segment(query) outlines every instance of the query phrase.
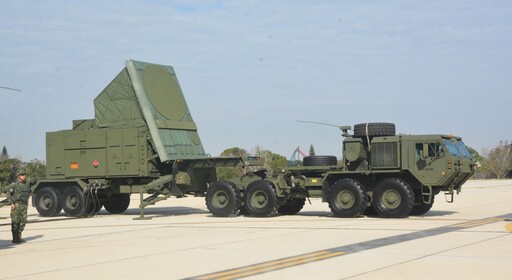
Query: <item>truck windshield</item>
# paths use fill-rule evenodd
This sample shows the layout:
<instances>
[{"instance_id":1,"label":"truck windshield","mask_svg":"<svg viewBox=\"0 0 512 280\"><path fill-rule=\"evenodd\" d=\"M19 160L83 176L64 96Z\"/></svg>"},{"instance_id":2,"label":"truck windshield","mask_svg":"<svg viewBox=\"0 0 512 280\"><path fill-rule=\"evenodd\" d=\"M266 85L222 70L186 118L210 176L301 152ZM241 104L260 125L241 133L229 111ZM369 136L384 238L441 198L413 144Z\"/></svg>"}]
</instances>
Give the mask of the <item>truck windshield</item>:
<instances>
[{"instance_id":1,"label":"truck windshield","mask_svg":"<svg viewBox=\"0 0 512 280\"><path fill-rule=\"evenodd\" d=\"M457 147L461 155L467 158L472 159L472 155L471 154L465 145L462 141L457 141L456 147Z\"/></svg>"},{"instance_id":2,"label":"truck windshield","mask_svg":"<svg viewBox=\"0 0 512 280\"><path fill-rule=\"evenodd\" d=\"M444 142L450 153L452 155L456 157L460 157L461 155L458 148L457 147L455 143L451 142L451 140L449 139L444 139Z\"/></svg>"}]
</instances>

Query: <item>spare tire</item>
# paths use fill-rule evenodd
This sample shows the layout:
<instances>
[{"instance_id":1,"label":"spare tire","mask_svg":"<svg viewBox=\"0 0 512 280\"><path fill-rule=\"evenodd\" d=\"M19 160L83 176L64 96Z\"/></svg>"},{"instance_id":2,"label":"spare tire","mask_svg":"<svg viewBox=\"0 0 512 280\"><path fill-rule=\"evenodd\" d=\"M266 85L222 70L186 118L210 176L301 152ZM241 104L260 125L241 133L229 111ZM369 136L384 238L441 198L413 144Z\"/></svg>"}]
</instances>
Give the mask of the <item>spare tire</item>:
<instances>
[{"instance_id":1,"label":"spare tire","mask_svg":"<svg viewBox=\"0 0 512 280\"><path fill-rule=\"evenodd\" d=\"M360 123L362 124L358 124L354 125L354 136L357 137L363 137L370 136L368 137L381 136L394 136L396 133L396 128L394 123Z\"/></svg>"},{"instance_id":2,"label":"spare tire","mask_svg":"<svg viewBox=\"0 0 512 280\"><path fill-rule=\"evenodd\" d=\"M306 166L320 166L333 165L337 165L337 160L336 156L324 155L316 155L314 156L307 156L303 158L303 165Z\"/></svg>"}]
</instances>

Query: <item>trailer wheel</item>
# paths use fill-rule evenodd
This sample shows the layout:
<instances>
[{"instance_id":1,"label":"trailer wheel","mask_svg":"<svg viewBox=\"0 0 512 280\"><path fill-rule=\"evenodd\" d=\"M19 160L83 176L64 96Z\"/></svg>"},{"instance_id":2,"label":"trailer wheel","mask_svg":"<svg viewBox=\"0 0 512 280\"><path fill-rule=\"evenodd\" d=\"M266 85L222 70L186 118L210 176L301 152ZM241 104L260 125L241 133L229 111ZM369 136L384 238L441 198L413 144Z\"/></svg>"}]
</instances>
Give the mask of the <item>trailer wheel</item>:
<instances>
[{"instance_id":1,"label":"trailer wheel","mask_svg":"<svg viewBox=\"0 0 512 280\"><path fill-rule=\"evenodd\" d=\"M109 213L114 214L120 214L124 212L128 209L130 202L130 194L111 194L110 198L108 198L104 201L103 205L106 211L107 210Z\"/></svg>"},{"instance_id":2,"label":"trailer wheel","mask_svg":"<svg viewBox=\"0 0 512 280\"><path fill-rule=\"evenodd\" d=\"M84 211L85 197L82 189L76 186L70 186L65 189L63 195L63 202L62 206L66 215L73 217L80 216Z\"/></svg>"},{"instance_id":3,"label":"trailer wheel","mask_svg":"<svg viewBox=\"0 0 512 280\"><path fill-rule=\"evenodd\" d=\"M362 185L357 181L353 179L346 178L338 181L333 185L329 192L328 203L329 201L329 206L334 215L338 217L351 218L361 216L364 212L367 206L367 201L364 189Z\"/></svg>"},{"instance_id":4,"label":"trailer wheel","mask_svg":"<svg viewBox=\"0 0 512 280\"><path fill-rule=\"evenodd\" d=\"M377 184L374 194L374 206L379 216L390 218L400 218L408 216L412 209L414 204L414 196L412 188L403 180L396 178L389 178L383 180Z\"/></svg>"},{"instance_id":5,"label":"trailer wheel","mask_svg":"<svg viewBox=\"0 0 512 280\"><path fill-rule=\"evenodd\" d=\"M236 185L230 182L224 181L216 181L218 182L213 182L207 191L206 198L206 205L208 209L214 216L219 217L228 217L232 215L236 215L241 207L241 194Z\"/></svg>"},{"instance_id":6,"label":"trailer wheel","mask_svg":"<svg viewBox=\"0 0 512 280\"><path fill-rule=\"evenodd\" d=\"M264 180L260 180L250 183L246 190L245 197L245 202L246 208L249 214L253 216L260 217L268 217L273 216L276 214L280 204L277 198L276 193L271 183Z\"/></svg>"},{"instance_id":7,"label":"trailer wheel","mask_svg":"<svg viewBox=\"0 0 512 280\"><path fill-rule=\"evenodd\" d=\"M36 193L34 199L36 208L39 214L44 217L50 217L58 215L62 211L61 198L61 194L58 190L53 187L44 187Z\"/></svg>"},{"instance_id":8,"label":"trailer wheel","mask_svg":"<svg viewBox=\"0 0 512 280\"><path fill-rule=\"evenodd\" d=\"M291 199L287 201L284 205L280 206L278 210L279 213L285 215L293 215L298 213L304 207L306 198L291 198Z\"/></svg>"},{"instance_id":9,"label":"trailer wheel","mask_svg":"<svg viewBox=\"0 0 512 280\"><path fill-rule=\"evenodd\" d=\"M368 137L383 136L394 136L396 133L396 127L394 123L360 123L362 124L358 124L354 125L354 136L357 137L363 137L370 136Z\"/></svg>"},{"instance_id":10,"label":"trailer wheel","mask_svg":"<svg viewBox=\"0 0 512 280\"><path fill-rule=\"evenodd\" d=\"M431 203L427 204L422 201L420 205L415 205L412 209L410 213L410 215L416 216L425 214L426 213L431 209L434 203L434 197L436 196L432 196Z\"/></svg>"}]
</instances>

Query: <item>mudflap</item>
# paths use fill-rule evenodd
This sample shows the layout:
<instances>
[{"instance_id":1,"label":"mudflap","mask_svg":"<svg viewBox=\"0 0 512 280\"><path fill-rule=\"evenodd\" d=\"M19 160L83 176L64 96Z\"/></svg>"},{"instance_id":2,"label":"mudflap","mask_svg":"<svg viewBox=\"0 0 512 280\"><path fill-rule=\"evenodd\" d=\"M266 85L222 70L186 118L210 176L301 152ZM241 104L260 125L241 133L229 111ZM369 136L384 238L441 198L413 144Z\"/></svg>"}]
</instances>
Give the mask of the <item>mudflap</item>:
<instances>
[{"instance_id":1,"label":"mudflap","mask_svg":"<svg viewBox=\"0 0 512 280\"><path fill-rule=\"evenodd\" d=\"M329 194L330 184L328 182L324 182L322 186L322 202L328 202L328 198Z\"/></svg>"}]
</instances>

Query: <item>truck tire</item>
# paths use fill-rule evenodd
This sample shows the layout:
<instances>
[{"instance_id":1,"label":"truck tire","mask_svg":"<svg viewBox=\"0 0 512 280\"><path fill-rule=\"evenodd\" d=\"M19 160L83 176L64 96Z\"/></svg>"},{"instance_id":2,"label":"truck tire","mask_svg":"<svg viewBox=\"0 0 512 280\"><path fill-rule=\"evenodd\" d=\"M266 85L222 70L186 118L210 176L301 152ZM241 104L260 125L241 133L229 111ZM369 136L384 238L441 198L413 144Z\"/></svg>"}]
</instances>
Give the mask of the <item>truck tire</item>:
<instances>
[{"instance_id":1,"label":"truck tire","mask_svg":"<svg viewBox=\"0 0 512 280\"><path fill-rule=\"evenodd\" d=\"M363 214L367 206L367 201L365 192L363 186L357 181L353 179L347 178L338 181L333 185L329 191L328 202L331 210L335 216L347 218L359 217Z\"/></svg>"},{"instance_id":2,"label":"truck tire","mask_svg":"<svg viewBox=\"0 0 512 280\"><path fill-rule=\"evenodd\" d=\"M279 213L285 215L293 215L298 213L304 207L306 198L291 198L283 205L279 207L278 212Z\"/></svg>"},{"instance_id":3,"label":"truck tire","mask_svg":"<svg viewBox=\"0 0 512 280\"><path fill-rule=\"evenodd\" d=\"M360 123L362 124L358 124L354 125L354 136L357 137L363 137L370 136L368 137L383 136L394 136L396 133L396 127L394 123Z\"/></svg>"},{"instance_id":4,"label":"truck tire","mask_svg":"<svg viewBox=\"0 0 512 280\"><path fill-rule=\"evenodd\" d=\"M370 205L366 207L366 209L363 214L366 216L377 216L378 214L374 207L372 206L374 205Z\"/></svg>"},{"instance_id":5,"label":"truck tire","mask_svg":"<svg viewBox=\"0 0 512 280\"><path fill-rule=\"evenodd\" d=\"M431 203L428 204L421 201L421 203L422 204L413 206L412 211L411 209L410 215L415 216L422 215L428 212L432 207L434 203L434 197L436 196L432 196Z\"/></svg>"},{"instance_id":6,"label":"truck tire","mask_svg":"<svg viewBox=\"0 0 512 280\"><path fill-rule=\"evenodd\" d=\"M85 199L84 194L82 189L77 186L69 186L64 190L62 198L63 200L62 207L67 216L74 217L80 216L84 212L85 206Z\"/></svg>"},{"instance_id":7,"label":"truck tire","mask_svg":"<svg viewBox=\"0 0 512 280\"><path fill-rule=\"evenodd\" d=\"M236 215L241 207L241 194L236 185L230 182L224 181L218 181L211 184L207 191L206 196L206 205L211 214L216 217L228 217L232 215Z\"/></svg>"},{"instance_id":8,"label":"truck tire","mask_svg":"<svg viewBox=\"0 0 512 280\"><path fill-rule=\"evenodd\" d=\"M333 165L337 165L337 160L336 156L326 155L317 155L315 156L307 156L303 158L303 165L306 166L322 166Z\"/></svg>"},{"instance_id":9,"label":"truck tire","mask_svg":"<svg viewBox=\"0 0 512 280\"><path fill-rule=\"evenodd\" d=\"M104 208L110 213L113 214L119 214L123 213L128 209L130 202L130 194L120 193L122 194L111 194L110 198L106 199L103 203Z\"/></svg>"},{"instance_id":10,"label":"truck tire","mask_svg":"<svg viewBox=\"0 0 512 280\"><path fill-rule=\"evenodd\" d=\"M389 178L383 180L377 184L373 195L374 207L380 217L391 218L400 218L407 217L413 208L414 202L414 194L412 188L406 182L401 179L395 178Z\"/></svg>"},{"instance_id":11,"label":"truck tire","mask_svg":"<svg viewBox=\"0 0 512 280\"><path fill-rule=\"evenodd\" d=\"M62 194L58 190L53 187L44 187L38 191L35 195L34 200L36 208L39 214L44 217L52 217L57 215L61 212L62 208L61 200Z\"/></svg>"},{"instance_id":12,"label":"truck tire","mask_svg":"<svg viewBox=\"0 0 512 280\"><path fill-rule=\"evenodd\" d=\"M245 205L246 209L250 215L258 217L268 217L276 215L278 209L280 204L277 198L276 193L271 183L267 181L263 180L259 180L251 183L247 188L245 194Z\"/></svg>"}]
</instances>

